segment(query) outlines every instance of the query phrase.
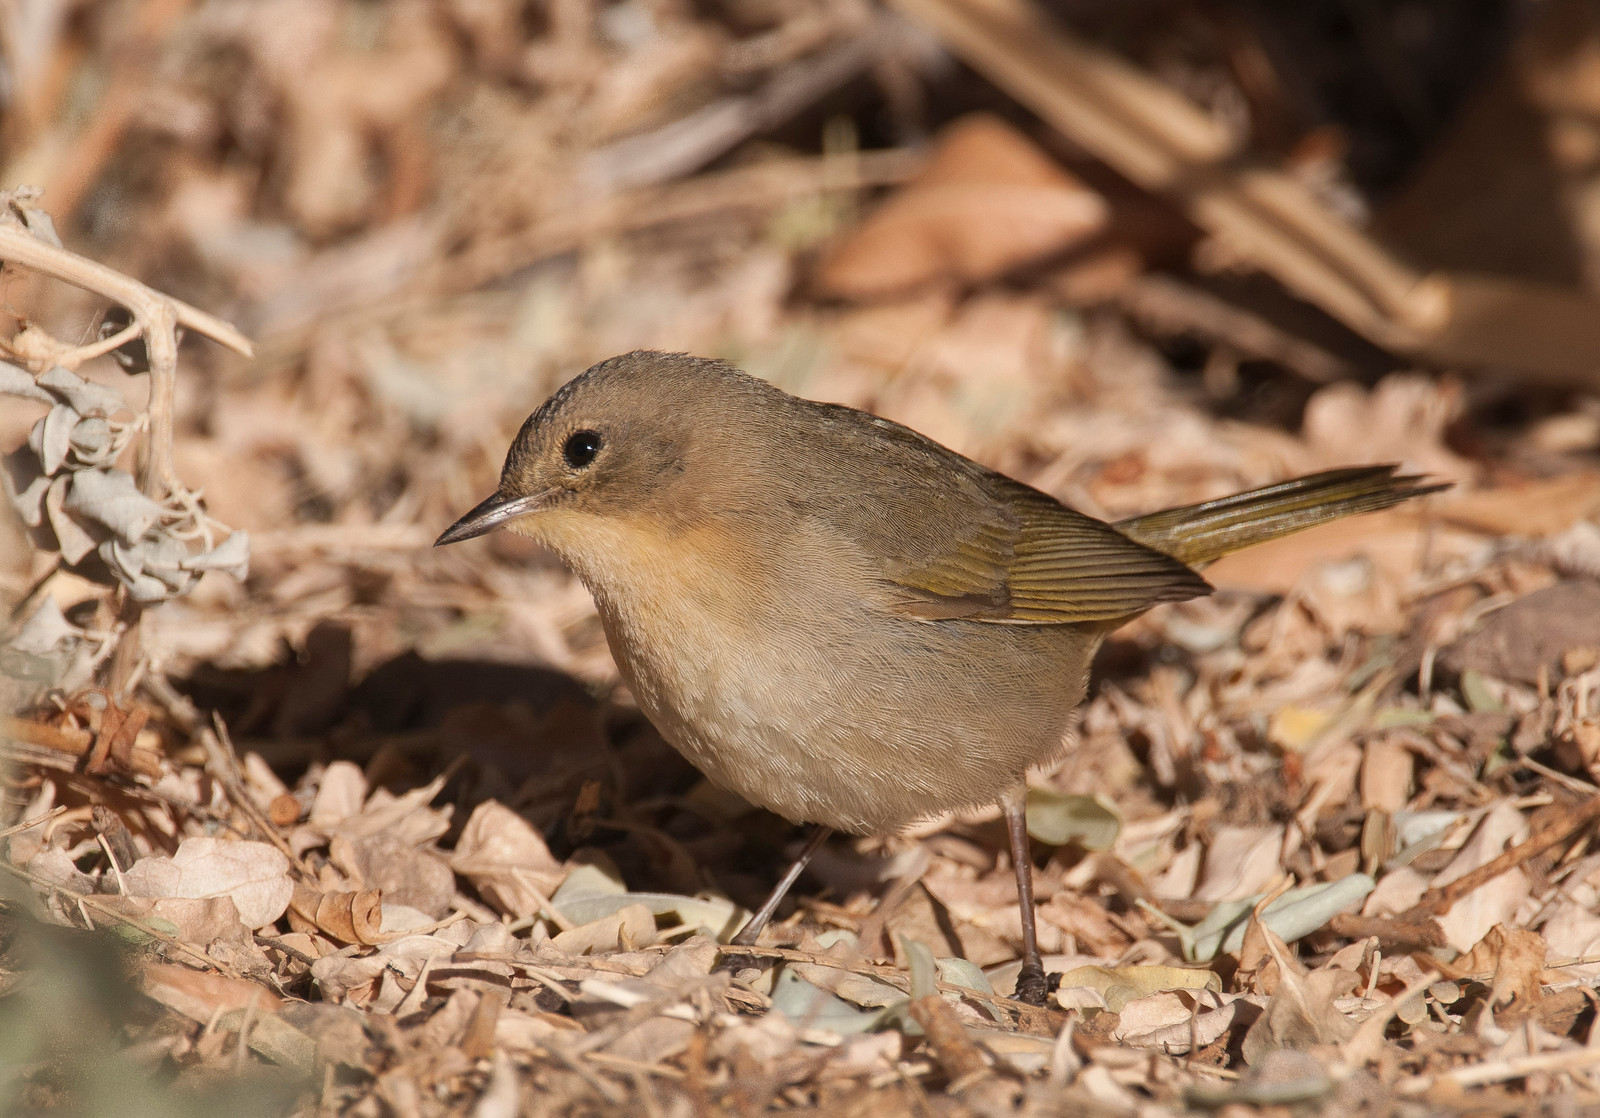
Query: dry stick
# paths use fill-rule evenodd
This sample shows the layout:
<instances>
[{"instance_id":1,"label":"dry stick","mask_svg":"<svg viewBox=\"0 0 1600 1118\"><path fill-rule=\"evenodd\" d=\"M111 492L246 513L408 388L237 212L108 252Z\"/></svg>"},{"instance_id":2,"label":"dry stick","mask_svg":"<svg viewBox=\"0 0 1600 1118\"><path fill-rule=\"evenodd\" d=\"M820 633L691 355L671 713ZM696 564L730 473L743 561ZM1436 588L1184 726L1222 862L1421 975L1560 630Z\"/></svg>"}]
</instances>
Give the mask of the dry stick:
<instances>
[{"instance_id":1,"label":"dry stick","mask_svg":"<svg viewBox=\"0 0 1600 1118\"><path fill-rule=\"evenodd\" d=\"M1489 881L1545 852L1600 820L1600 795L1572 810L1565 818L1546 826L1523 842L1507 850L1475 870L1469 872L1439 888L1429 890L1418 903L1395 918L1396 923L1417 924L1429 917L1447 913L1453 904Z\"/></svg>"},{"instance_id":2,"label":"dry stick","mask_svg":"<svg viewBox=\"0 0 1600 1118\"><path fill-rule=\"evenodd\" d=\"M44 814L0 830L0 839L6 838L47 822L59 816L68 810L65 805L60 805Z\"/></svg>"},{"instance_id":3,"label":"dry stick","mask_svg":"<svg viewBox=\"0 0 1600 1118\"><path fill-rule=\"evenodd\" d=\"M1396 1083L1396 1092L1407 1096L1424 1093L1439 1082L1450 1082L1460 1087L1482 1086L1539 1073L1568 1072L1590 1067L1600 1062L1600 1048L1584 1048L1514 1057L1455 1069L1432 1076L1419 1076Z\"/></svg>"},{"instance_id":4,"label":"dry stick","mask_svg":"<svg viewBox=\"0 0 1600 1118\"><path fill-rule=\"evenodd\" d=\"M221 783L230 800L246 817L289 861L291 866L303 880L314 882L318 880L316 873L294 851L287 840L256 803L244 786L242 770L224 722L214 714L215 733L211 728L202 728L199 736L207 758L207 771Z\"/></svg>"},{"instance_id":5,"label":"dry stick","mask_svg":"<svg viewBox=\"0 0 1600 1118\"><path fill-rule=\"evenodd\" d=\"M897 0L897 7L934 30L959 56L1101 159L1146 189L1175 197L1206 230L1313 301L1369 335L1386 335L1392 343L1401 332L1390 316L1404 308L1423 276L1399 263L1320 204L1306 188L1279 174L1230 168L1240 152L1230 132L1181 96L1114 56L1075 40L1027 0L992 0L982 6L962 0Z\"/></svg>"},{"instance_id":6,"label":"dry stick","mask_svg":"<svg viewBox=\"0 0 1600 1118\"><path fill-rule=\"evenodd\" d=\"M787 121L869 69L882 56L896 28L881 18L872 26L809 57L784 66L752 93L724 98L686 116L639 135L630 136L589 152L583 159L579 176L586 190L606 192L670 180L694 172L747 139Z\"/></svg>"},{"instance_id":7,"label":"dry stick","mask_svg":"<svg viewBox=\"0 0 1600 1118\"><path fill-rule=\"evenodd\" d=\"M230 323L179 300L159 293L126 275L96 261L37 239L16 225L0 221L0 260L13 262L114 300L139 316L140 311L154 303L164 304L172 308L177 324L201 334L246 357L254 355L251 341Z\"/></svg>"},{"instance_id":8,"label":"dry stick","mask_svg":"<svg viewBox=\"0 0 1600 1118\"><path fill-rule=\"evenodd\" d=\"M96 734L81 728L56 726L8 716L0 716L0 738L81 759L88 755L96 742ZM135 745L129 752L127 764L130 769L151 776L159 772L159 753ZM64 764L58 767L76 770L77 766Z\"/></svg>"},{"instance_id":9,"label":"dry stick","mask_svg":"<svg viewBox=\"0 0 1600 1118\"><path fill-rule=\"evenodd\" d=\"M1125 313L1164 332L1195 334L1213 342L1232 346L1246 356L1275 362L1316 383L1325 383L1340 379L1350 373L1350 364L1320 346L1283 330L1262 316L1242 308L1203 289L1166 276L1147 275L1129 282L1114 298Z\"/></svg>"},{"instance_id":10,"label":"dry stick","mask_svg":"<svg viewBox=\"0 0 1600 1118\"><path fill-rule=\"evenodd\" d=\"M1398 918L1369 917L1356 914L1337 914L1331 919L1329 927L1337 935L1352 939L1363 939L1370 936L1378 938L1382 946L1391 950L1397 947L1434 948L1445 946L1447 941L1444 932L1434 919L1426 919L1413 922Z\"/></svg>"}]
</instances>

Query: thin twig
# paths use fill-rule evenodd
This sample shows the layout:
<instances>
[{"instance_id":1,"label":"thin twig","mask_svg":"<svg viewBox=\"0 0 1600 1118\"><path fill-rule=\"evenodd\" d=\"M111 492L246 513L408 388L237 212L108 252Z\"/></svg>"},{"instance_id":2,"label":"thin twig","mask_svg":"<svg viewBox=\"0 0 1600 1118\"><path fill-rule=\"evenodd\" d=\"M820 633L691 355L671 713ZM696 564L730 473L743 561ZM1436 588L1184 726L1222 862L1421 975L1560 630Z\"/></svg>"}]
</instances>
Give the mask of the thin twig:
<instances>
[{"instance_id":1,"label":"thin twig","mask_svg":"<svg viewBox=\"0 0 1600 1118\"><path fill-rule=\"evenodd\" d=\"M251 341L230 323L181 301L161 294L116 270L73 252L46 244L15 225L0 221L0 258L52 276L78 287L110 298L133 311L153 299L172 305L177 324L201 334L246 357L255 355ZM118 345L130 340L119 335Z\"/></svg>"},{"instance_id":2,"label":"thin twig","mask_svg":"<svg viewBox=\"0 0 1600 1118\"><path fill-rule=\"evenodd\" d=\"M1423 1094L1440 1082L1450 1082L1459 1087L1481 1086L1542 1073L1569 1072L1600 1065L1600 1048L1582 1048L1578 1049L1526 1055L1457 1068L1431 1076L1417 1076L1396 1084L1396 1092L1407 1095Z\"/></svg>"},{"instance_id":3,"label":"thin twig","mask_svg":"<svg viewBox=\"0 0 1600 1118\"><path fill-rule=\"evenodd\" d=\"M1600 820L1600 795L1571 810L1564 818L1545 827L1523 842L1505 851L1482 866L1424 894L1417 904L1394 918L1397 924L1419 924L1426 918L1447 913L1455 903L1489 881L1525 863L1580 832Z\"/></svg>"},{"instance_id":4,"label":"thin twig","mask_svg":"<svg viewBox=\"0 0 1600 1118\"><path fill-rule=\"evenodd\" d=\"M21 832L50 821L58 817L68 810L65 805L59 805L50 811L44 814L0 830L0 839L6 838Z\"/></svg>"}]
</instances>

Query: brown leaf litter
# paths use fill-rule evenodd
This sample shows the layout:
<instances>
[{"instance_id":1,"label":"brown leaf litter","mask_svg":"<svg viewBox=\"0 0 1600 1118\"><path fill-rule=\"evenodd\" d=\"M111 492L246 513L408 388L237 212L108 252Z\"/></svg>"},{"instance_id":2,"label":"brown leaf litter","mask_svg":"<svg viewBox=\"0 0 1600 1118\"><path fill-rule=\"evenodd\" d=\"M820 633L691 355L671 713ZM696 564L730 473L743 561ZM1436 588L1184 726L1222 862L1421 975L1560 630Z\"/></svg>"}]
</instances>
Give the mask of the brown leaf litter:
<instances>
[{"instance_id":1,"label":"brown leaf litter","mask_svg":"<svg viewBox=\"0 0 1600 1118\"><path fill-rule=\"evenodd\" d=\"M1600 497L1600 419L1592 398L1461 379L1437 361L1415 370L1330 324L1344 314L1373 337L1414 294L1360 310L1329 276L1294 288L1332 316L1316 326L1230 284L1264 212L1256 198L1241 224L1161 185L1140 192L1012 111L999 116L921 31L869 4L399 3L272 3L108 5L26 25L6 134L70 242L241 322L261 344L255 364L185 346L171 467L215 518L253 533L248 580L214 574L143 619L126 693L88 687L124 626L96 574L9 536L0 592L23 603L0 683L28 703L0 724L7 766L0 907L0 1031L19 1053L0 1075L0 1098L22 1113L228 1106L242 1114L1426 1114L1593 1108L1600 1094L1594 982L1600 974ZM825 847L780 922L730 975L719 951L795 844L791 828L703 782L644 722L617 678L588 595L544 555L509 536L442 553L425 546L493 477L514 427L565 376L636 345L723 354L794 392L874 408L1100 516L1125 516L1337 465L1390 460L1459 483L1453 493L1244 552L1207 570L1217 594L1151 613L1112 638L1068 761L1031 779L1041 944L1061 984L1044 1010L1009 999L1021 940L1002 824L992 811L926 821L905 835ZM1296 94L1250 19L1227 24L1225 62L1203 60L1214 14L1182 4L1138 74L1097 62L1113 108L1147 111L1169 157L1174 124L1195 125L1186 159L1234 191L1247 171L1228 98L1289 114ZM12 354L45 365L97 331L100 307L7 267ZM1548 49L1554 14L1538 21L1516 63L1571 157L1593 78ZM1020 65L1055 116L1085 103L1043 35L993 55L982 19L954 33L929 20L980 72ZM5 450L37 440L53 466L72 469L49 393L0 408ZM84 356L83 376L144 410L149 376ZM1297 221L1335 211L1336 190L1287 160ZM1372 246L1343 217L1333 242L1270 257L1269 272ZM1177 83L1222 82L1212 116L1150 87L1154 71ZM916 135L933 121L929 148L857 149L865 135ZM1548 381L1574 341L1553 328L1534 362ZM1126 162L1127 121L1084 145ZM1472 239L1435 213L1420 241ZM967 4L918 0L904 9L961 15Z\"/></svg>"}]
</instances>

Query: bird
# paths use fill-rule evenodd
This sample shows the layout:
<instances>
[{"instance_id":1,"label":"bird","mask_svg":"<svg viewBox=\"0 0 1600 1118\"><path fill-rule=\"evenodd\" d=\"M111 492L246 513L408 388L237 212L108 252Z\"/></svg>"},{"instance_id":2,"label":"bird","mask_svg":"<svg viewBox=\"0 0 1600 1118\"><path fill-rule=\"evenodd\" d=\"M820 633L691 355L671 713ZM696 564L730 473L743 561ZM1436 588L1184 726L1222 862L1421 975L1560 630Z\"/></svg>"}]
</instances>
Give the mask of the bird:
<instances>
[{"instance_id":1,"label":"bird","mask_svg":"<svg viewBox=\"0 0 1600 1118\"><path fill-rule=\"evenodd\" d=\"M439 535L437 546L464 541L503 527L545 545L591 592L620 676L657 730L710 780L812 831L796 861L731 944L751 946L789 888L831 832L889 836L935 814L998 804L1006 823L1022 918L1022 961L1014 997L1041 1006L1048 990L1037 941L1025 806L1026 773L1066 757L1096 650L1110 631L1155 606L1204 596L1213 590L1197 569L1227 553L1343 516L1376 510L1443 488L1385 465L1332 470L1206 502L1110 523L1085 514L894 422L854 408L795 397L724 362L680 353L635 351L598 363L562 386L524 422L507 452L497 490Z\"/></svg>"}]
</instances>

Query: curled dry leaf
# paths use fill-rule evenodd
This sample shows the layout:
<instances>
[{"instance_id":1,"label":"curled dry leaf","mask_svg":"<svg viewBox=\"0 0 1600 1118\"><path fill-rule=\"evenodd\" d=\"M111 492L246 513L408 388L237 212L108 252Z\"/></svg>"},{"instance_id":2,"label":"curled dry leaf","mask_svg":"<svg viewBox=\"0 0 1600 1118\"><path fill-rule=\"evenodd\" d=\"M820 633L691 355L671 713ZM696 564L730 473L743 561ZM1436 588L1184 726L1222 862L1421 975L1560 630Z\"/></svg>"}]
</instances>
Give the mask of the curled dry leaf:
<instances>
[{"instance_id":1,"label":"curled dry leaf","mask_svg":"<svg viewBox=\"0 0 1600 1118\"><path fill-rule=\"evenodd\" d=\"M629 904L609 915L557 934L551 941L558 950L577 955L610 953L617 951L631 951L654 944L658 938L654 914L643 904Z\"/></svg>"},{"instance_id":2,"label":"curled dry leaf","mask_svg":"<svg viewBox=\"0 0 1600 1118\"><path fill-rule=\"evenodd\" d=\"M293 892L287 857L268 843L244 841L229 841L206 837L185 838L173 858L151 857L142 859L123 874L131 896L204 898L225 896L231 899L246 927L261 928L277 920L285 912Z\"/></svg>"},{"instance_id":3,"label":"curled dry leaf","mask_svg":"<svg viewBox=\"0 0 1600 1118\"><path fill-rule=\"evenodd\" d=\"M385 833L353 840L337 834L329 844L329 860L361 887L381 891L386 904L407 906L427 914L431 919L440 919L448 913L455 888L454 875L447 861L438 854L418 848Z\"/></svg>"},{"instance_id":4,"label":"curled dry leaf","mask_svg":"<svg viewBox=\"0 0 1600 1118\"><path fill-rule=\"evenodd\" d=\"M382 895L378 889L368 889L355 892L326 893L296 884L287 911L291 929L300 932L320 932L340 942L351 944L376 945L393 938L382 933Z\"/></svg>"},{"instance_id":5,"label":"curled dry leaf","mask_svg":"<svg viewBox=\"0 0 1600 1118\"><path fill-rule=\"evenodd\" d=\"M1490 1006L1503 1028L1527 1019L1545 998L1543 987L1548 946L1545 937L1540 933L1496 923L1470 951L1447 963L1438 964L1448 977L1459 979L1480 979L1484 976L1491 976Z\"/></svg>"}]
</instances>

